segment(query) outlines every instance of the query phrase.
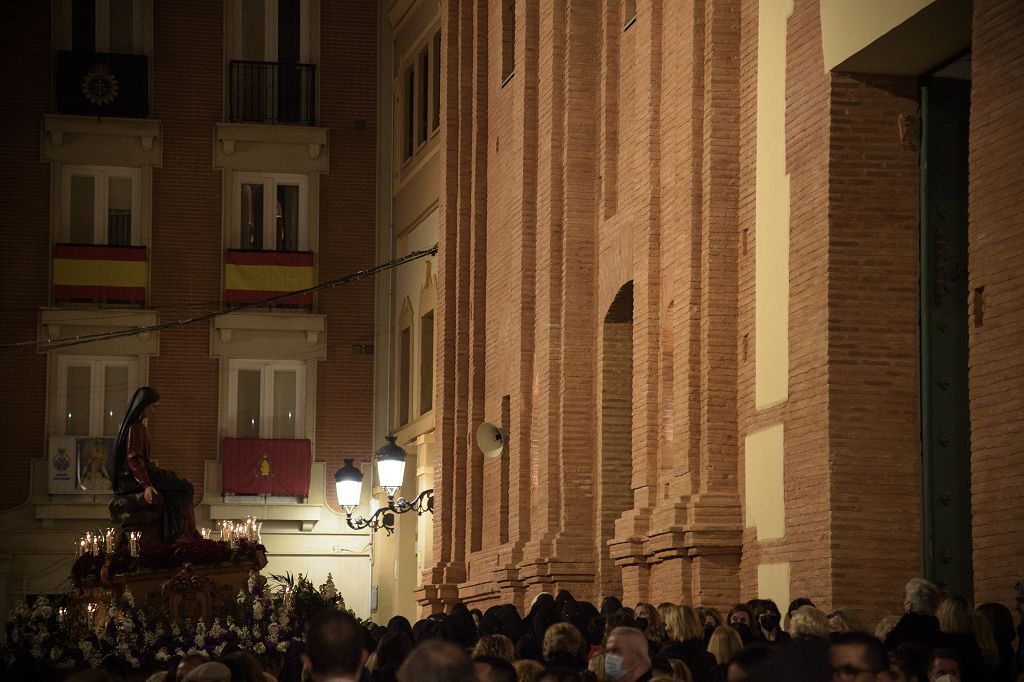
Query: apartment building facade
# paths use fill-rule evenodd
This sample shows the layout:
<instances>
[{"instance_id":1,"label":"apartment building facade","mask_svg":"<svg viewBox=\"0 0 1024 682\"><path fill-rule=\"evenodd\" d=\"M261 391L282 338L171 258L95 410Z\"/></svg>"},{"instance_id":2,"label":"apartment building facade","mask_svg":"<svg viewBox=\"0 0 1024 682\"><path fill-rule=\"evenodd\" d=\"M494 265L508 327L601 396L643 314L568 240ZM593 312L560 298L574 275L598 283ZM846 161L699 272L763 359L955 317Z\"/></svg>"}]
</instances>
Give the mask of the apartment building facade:
<instances>
[{"instance_id":1,"label":"apartment building facade","mask_svg":"<svg viewBox=\"0 0 1024 682\"><path fill-rule=\"evenodd\" d=\"M242 0L175 2L136 0L56 0L51 3L6 3L4 56L23 67L20 96L4 99L3 165L13 236L2 260L3 431L9 450L0 467L0 598L59 591L74 558L73 543L82 532L107 525L109 494L95 469L136 386L153 385L163 398L149 424L155 460L195 483L200 526L252 514L261 519L272 573L306 573L317 585L331 572L348 603L361 615L371 615L370 534L349 529L335 499L333 474L345 457L367 462L379 443L373 437L374 281L370 278L298 296L283 296L374 266L376 222L378 3L307 0ZM274 302L204 319L206 314L273 298Z\"/></svg>"}]
</instances>

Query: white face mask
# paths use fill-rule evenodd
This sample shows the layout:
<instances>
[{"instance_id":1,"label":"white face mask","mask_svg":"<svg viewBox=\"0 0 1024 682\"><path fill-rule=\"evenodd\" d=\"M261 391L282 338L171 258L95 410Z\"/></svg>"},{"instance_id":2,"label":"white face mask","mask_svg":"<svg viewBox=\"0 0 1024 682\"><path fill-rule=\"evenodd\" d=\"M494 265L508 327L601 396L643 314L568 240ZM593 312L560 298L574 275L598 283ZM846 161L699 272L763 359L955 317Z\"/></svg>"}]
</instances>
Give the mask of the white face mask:
<instances>
[{"instance_id":1,"label":"white face mask","mask_svg":"<svg viewBox=\"0 0 1024 682\"><path fill-rule=\"evenodd\" d=\"M614 680L621 679L625 674L624 660L621 656L614 654L606 654L604 662L604 667L605 675Z\"/></svg>"}]
</instances>

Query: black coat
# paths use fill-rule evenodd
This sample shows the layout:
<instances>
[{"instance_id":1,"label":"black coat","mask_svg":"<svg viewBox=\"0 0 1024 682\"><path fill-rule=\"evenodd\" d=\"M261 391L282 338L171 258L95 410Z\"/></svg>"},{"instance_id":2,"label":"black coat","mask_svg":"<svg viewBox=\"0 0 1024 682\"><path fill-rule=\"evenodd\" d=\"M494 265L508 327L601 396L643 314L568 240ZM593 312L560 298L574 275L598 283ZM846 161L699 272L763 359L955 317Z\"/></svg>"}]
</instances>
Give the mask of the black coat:
<instances>
[{"instance_id":1,"label":"black coat","mask_svg":"<svg viewBox=\"0 0 1024 682\"><path fill-rule=\"evenodd\" d=\"M935 616L911 612L904 615L890 633L885 637L885 645L888 650L892 650L902 644L910 642L922 644L930 650L944 645L943 634L940 629L938 620Z\"/></svg>"},{"instance_id":2,"label":"black coat","mask_svg":"<svg viewBox=\"0 0 1024 682\"><path fill-rule=\"evenodd\" d=\"M658 657L662 659L677 659L683 661L691 672L694 682L711 682L717 662L714 656L706 650L703 639L691 639L683 641L670 641L665 644L658 653Z\"/></svg>"}]
</instances>

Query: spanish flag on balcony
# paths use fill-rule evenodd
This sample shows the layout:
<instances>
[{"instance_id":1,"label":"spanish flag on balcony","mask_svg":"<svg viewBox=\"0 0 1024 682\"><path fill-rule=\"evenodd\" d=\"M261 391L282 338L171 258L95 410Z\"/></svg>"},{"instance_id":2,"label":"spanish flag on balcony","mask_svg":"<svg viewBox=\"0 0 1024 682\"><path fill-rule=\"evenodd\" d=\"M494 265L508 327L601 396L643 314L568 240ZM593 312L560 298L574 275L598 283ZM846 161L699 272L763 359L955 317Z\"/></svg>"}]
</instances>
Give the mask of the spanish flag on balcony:
<instances>
[{"instance_id":1,"label":"spanish flag on balcony","mask_svg":"<svg viewBox=\"0 0 1024 682\"><path fill-rule=\"evenodd\" d=\"M309 288L315 286L314 265L314 254L310 252L252 251L229 250L225 254L225 301L232 303L254 303L289 292ZM314 299L311 292L276 301L276 305L311 305Z\"/></svg>"},{"instance_id":2,"label":"spanish flag on balcony","mask_svg":"<svg viewBox=\"0 0 1024 682\"><path fill-rule=\"evenodd\" d=\"M148 274L145 247L123 247L55 244L53 255L53 296L55 301L66 300L92 300L123 301L145 303Z\"/></svg>"},{"instance_id":3,"label":"spanish flag on balcony","mask_svg":"<svg viewBox=\"0 0 1024 682\"><path fill-rule=\"evenodd\" d=\"M312 457L310 439L281 439L225 438L223 442L222 477L223 492L233 494L263 494L297 496L309 496Z\"/></svg>"}]
</instances>

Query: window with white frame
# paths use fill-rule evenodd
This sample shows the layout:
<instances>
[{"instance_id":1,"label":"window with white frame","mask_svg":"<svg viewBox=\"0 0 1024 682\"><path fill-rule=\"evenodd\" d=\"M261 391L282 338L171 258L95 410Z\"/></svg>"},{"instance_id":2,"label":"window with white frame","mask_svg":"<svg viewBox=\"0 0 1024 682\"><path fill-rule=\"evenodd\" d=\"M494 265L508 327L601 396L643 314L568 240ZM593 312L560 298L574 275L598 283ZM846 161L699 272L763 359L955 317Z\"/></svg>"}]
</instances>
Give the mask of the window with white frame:
<instances>
[{"instance_id":1,"label":"window with white frame","mask_svg":"<svg viewBox=\"0 0 1024 682\"><path fill-rule=\"evenodd\" d=\"M231 236L231 247L250 250L300 251L308 250L308 214L307 181L306 176L296 175L237 173L235 187L236 205L234 227Z\"/></svg>"},{"instance_id":2,"label":"window with white frame","mask_svg":"<svg viewBox=\"0 0 1024 682\"><path fill-rule=\"evenodd\" d=\"M439 30L417 45L416 51L407 56L402 68L400 81L395 81L396 93L396 129L401 140L400 153L402 162L408 161L423 148L440 125L440 63L441 35Z\"/></svg>"},{"instance_id":3,"label":"window with white frame","mask_svg":"<svg viewBox=\"0 0 1024 682\"><path fill-rule=\"evenodd\" d=\"M62 0L60 8L62 20L60 38L62 49L90 52L130 54L143 54L145 0Z\"/></svg>"},{"instance_id":4,"label":"window with white frame","mask_svg":"<svg viewBox=\"0 0 1024 682\"><path fill-rule=\"evenodd\" d=\"M68 356L60 356L58 363L58 387L56 401L57 417L54 421L55 430L60 435L102 437L115 437L126 408L137 383L138 361L134 358Z\"/></svg>"},{"instance_id":5,"label":"window with white frame","mask_svg":"<svg viewBox=\"0 0 1024 682\"><path fill-rule=\"evenodd\" d=\"M309 3L305 0L236 0L237 21L234 28L235 58L243 60L290 63L310 62L309 40L310 28Z\"/></svg>"},{"instance_id":6,"label":"window with white frame","mask_svg":"<svg viewBox=\"0 0 1024 682\"><path fill-rule=\"evenodd\" d=\"M241 438L278 438L293 439L304 438L304 390L305 362L299 361L231 360L229 366L229 413L231 436Z\"/></svg>"},{"instance_id":7,"label":"window with white frame","mask_svg":"<svg viewBox=\"0 0 1024 682\"><path fill-rule=\"evenodd\" d=\"M62 170L62 181L61 240L68 243L119 246L141 245L141 170L137 168L85 166L64 166Z\"/></svg>"}]
</instances>

